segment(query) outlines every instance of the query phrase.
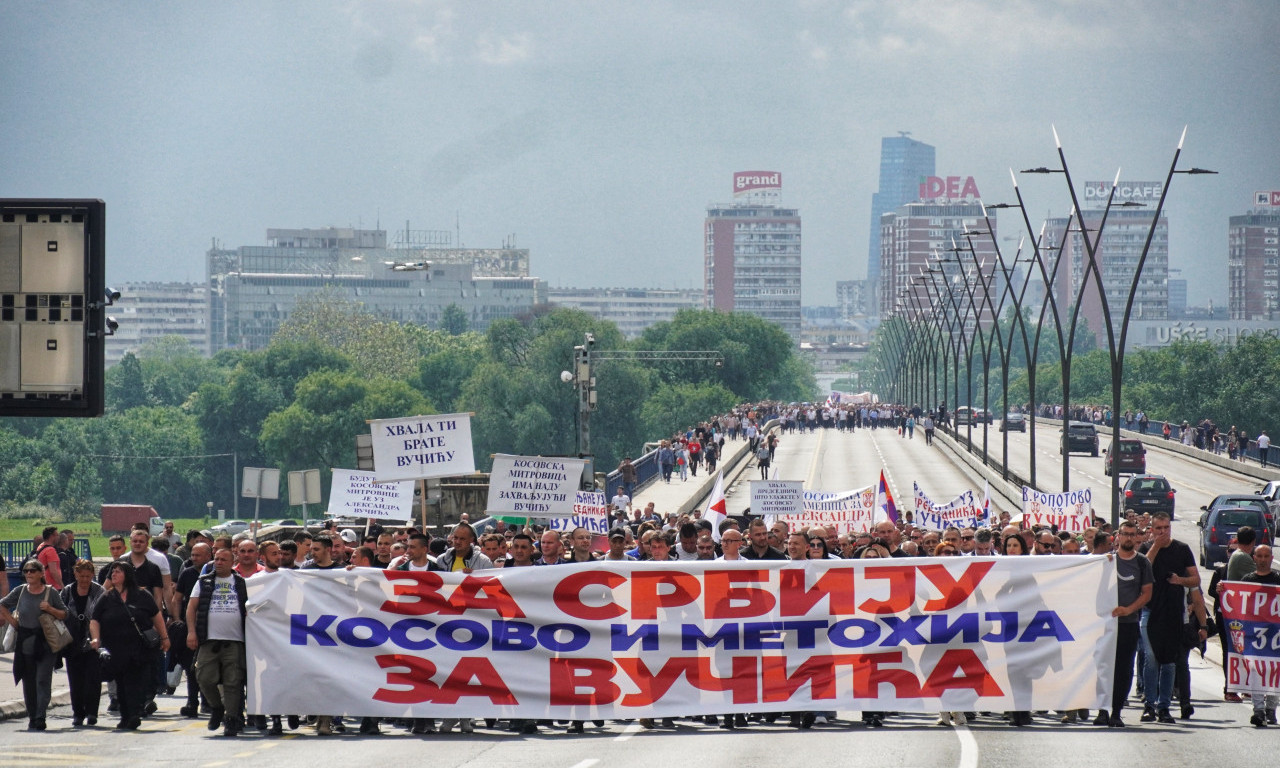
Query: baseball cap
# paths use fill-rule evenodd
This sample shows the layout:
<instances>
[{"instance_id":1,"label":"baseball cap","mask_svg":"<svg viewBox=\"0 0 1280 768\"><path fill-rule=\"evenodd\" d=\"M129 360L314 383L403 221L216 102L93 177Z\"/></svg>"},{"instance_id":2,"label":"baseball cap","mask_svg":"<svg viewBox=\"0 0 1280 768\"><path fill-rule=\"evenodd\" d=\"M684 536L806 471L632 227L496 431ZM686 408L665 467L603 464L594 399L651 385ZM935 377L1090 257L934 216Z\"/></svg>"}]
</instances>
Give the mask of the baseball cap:
<instances>
[{"instance_id":1,"label":"baseball cap","mask_svg":"<svg viewBox=\"0 0 1280 768\"><path fill-rule=\"evenodd\" d=\"M620 538L625 540L626 536L626 532L619 528L615 528L610 531L609 535L609 539L611 540Z\"/></svg>"},{"instance_id":2,"label":"baseball cap","mask_svg":"<svg viewBox=\"0 0 1280 768\"><path fill-rule=\"evenodd\" d=\"M344 542L350 544L358 543L359 538L355 531L349 529L341 531L341 537Z\"/></svg>"}]
</instances>

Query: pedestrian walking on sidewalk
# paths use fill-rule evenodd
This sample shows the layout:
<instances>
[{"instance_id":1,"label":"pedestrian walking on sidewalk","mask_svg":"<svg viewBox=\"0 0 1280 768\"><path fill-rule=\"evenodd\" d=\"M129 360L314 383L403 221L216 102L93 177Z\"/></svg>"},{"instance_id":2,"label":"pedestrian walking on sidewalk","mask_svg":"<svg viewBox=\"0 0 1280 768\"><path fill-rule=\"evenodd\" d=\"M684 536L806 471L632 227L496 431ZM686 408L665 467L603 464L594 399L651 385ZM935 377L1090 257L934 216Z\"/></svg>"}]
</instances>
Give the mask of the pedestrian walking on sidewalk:
<instances>
[{"instance_id":1,"label":"pedestrian walking on sidewalk","mask_svg":"<svg viewBox=\"0 0 1280 768\"><path fill-rule=\"evenodd\" d=\"M22 573L25 583L15 588L0 601L0 620L15 628L18 633L13 662L14 681L22 683L24 700L29 721L28 730L42 731L46 729L46 713L51 697L53 669L56 657L45 638L39 619L44 613L60 620L66 618L66 610L58 593L45 582L45 568L33 558L22 565Z\"/></svg>"}]
</instances>

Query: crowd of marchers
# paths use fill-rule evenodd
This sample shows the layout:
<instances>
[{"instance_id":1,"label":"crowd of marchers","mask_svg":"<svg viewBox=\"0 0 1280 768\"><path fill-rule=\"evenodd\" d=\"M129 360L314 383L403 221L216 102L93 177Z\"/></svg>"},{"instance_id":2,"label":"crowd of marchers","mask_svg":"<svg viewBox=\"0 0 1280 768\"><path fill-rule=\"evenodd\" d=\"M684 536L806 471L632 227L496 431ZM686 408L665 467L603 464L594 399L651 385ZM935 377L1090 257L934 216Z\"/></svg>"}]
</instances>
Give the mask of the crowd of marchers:
<instances>
[{"instance_id":1,"label":"crowd of marchers","mask_svg":"<svg viewBox=\"0 0 1280 768\"><path fill-rule=\"evenodd\" d=\"M1117 562L1118 600L1113 613L1118 622L1114 685L1109 708L1095 712L941 712L938 725L962 724L983 717L1021 727L1037 718L1122 728L1136 673L1141 722L1174 723L1173 697L1183 720L1193 718L1188 656L1214 636L1226 647L1228 641L1217 603L1218 584L1224 580L1280 584L1268 546L1257 544L1252 530L1240 529L1229 561L1215 572L1205 596L1190 548L1173 538L1168 516L1130 513L1115 530L1103 520L1079 534L1014 526L1005 512L991 527L924 530L909 523L884 521L865 532L840 533L834 528L795 529L744 515L723 520L717 528L697 515L660 515L652 506L631 510L628 499L614 499L616 523L601 549L586 528L565 532L493 522L479 533L465 519L441 539L414 528L301 532L282 542L212 536L207 531L192 531L176 547L170 538L150 538L145 531L111 538L112 561L99 570L83 559L55 577L37 556L23 563L23 582L0 601L0 619L16 626L15 675L22 681L31 730L44 730L54 668L63 667L71 690L72 728L93 727L100 715L102 682L109 681L106 711L119 714L118 729L134 729L157 711L156 695L173 695L185 677L183 717L206 719L209 730L234 736L249 728L274 736L306 726L323 736L347 731L348 724L339 715L245 717L245 628L247 579L266 578L283 569L365 568L477 572L489 569L583 564L601 561L782 560L994 556L998 557L1112 554ZM358 732L372 735L394 726L419 734L486 728L532 733L553 727L582 733L587 722L473 720L461 707L457 718L386 721L360 717ZM800 729L834 718L834 713L804 712L697 717L730 729L759 726L781 718ZM52 651L40 626L42 613L66 622L72 639L64 649ZM1275 725L1275 696L1252 694L1253 726ZM863 724L879 728L892 712L862 712ZM639 721L644 728L674 726L672 718ZM1240 695L1226 690L1226 701L1240 701ZM50 584L56 577L67 580L60 590Z\"/></svg>"}]
</instances>

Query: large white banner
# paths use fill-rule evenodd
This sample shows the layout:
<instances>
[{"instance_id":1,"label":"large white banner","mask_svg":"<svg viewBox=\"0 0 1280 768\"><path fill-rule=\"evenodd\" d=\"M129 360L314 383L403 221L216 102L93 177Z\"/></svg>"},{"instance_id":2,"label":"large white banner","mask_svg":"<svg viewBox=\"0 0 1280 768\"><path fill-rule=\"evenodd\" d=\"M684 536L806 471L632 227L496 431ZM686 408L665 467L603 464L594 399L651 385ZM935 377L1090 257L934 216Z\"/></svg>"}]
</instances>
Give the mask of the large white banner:
<instances>
[{"instance_id":1,"label":"large white banner","mask_svg":"<svg viewBox=\"0 0 1280 768\"><path fill-rule=\"evenodd\" d=\"M1042 493L1023 485L1023 515L1022 524L1026 529L1037 525L1044 526L1056 525L1058 529L1073 532L1082 532L1092 525L1092 492L1090 488L1059 493Z\"/></svg>"},{"instance_id":2,"label":"large white banner","mask_svg":"<svg viewBox=\"0 0 1280 768\"><path fill-rule=\"evenodd\" d=\"M787 518L804 514L803 481L763 480L753 480L749 482L751 515L775 519L779 517Z\"/></svg>"},{"instance_id":3,"label":"large white banner","mask_svg":"<svg viewBox=\"0 0 1280 768\"><path fill-rule=\"evenodd\" d=\"M540 517L565 517L575 515L575 495L580 487L586 460L573 458L551 458L494 454L490 477L487 510L493 514L507 514Z\"/></svg>"},{"instance_id":4,"label":"large white banner","mask_svg":"<svg viewBox=\"0 0 1280 768\"><path fill-rule=\"evenodd\" d=\"M917 527L941 531L950 526L961 528L976 528L988 525L989 519L981 501L975 501L975 494L968 489L946 504L938 504L929 499L917 483L913 482L915 501L913 521Z\"/></svg>"},{"instance_id":5,"label":"large white banner","mask_svg":"<svg viewBox=\"0 0 1280 768\"><path fill-rule=\"evenodd\" d=\"M603 492L575 491L571 517L560 517L549 520L548 529L569 532L579 527L585 528L595 535L607 535L610 525L610 507Z\"/></svg>"},{"instance_id":6,"label":"large white banner","mask_svg":"<svg viewBox=\"0 0 1280 768\"><path fill-rule=\"evenodd\" d=\"M377 482L465 475L475 473L469 414L464 413L369 421Z\"/></svg>"},{"instance_id":7,"label":"large white banner","mask_svg":"<svg viewBox=\"0 0 1280 768\"><path fill-rule=\"evenodd\" d=\"M867 488L838 492L807 490L803 492L803 511L799 514L777 515L775 519L787 522L791 530L819 525L823 526L834 525L840 533L868 531L877 523L889 519L876 503L876 485Z\"/></svg>"},{"instance_id":8,"label":"large white banner","mask_svg":"<svg viewBox=\"0 0 1280 768\"><path fill-rule=\"evenodd\" d=\"M1110 698L1116 627L1115 564L1106 556L1033 558L917 558L903 560L610 563L456 573L383 571L374 569L283 571L249 580L247 634L249 713L412 717L481 717L585 720L747 712L850 709L912 712L1058 710L1105 707Z\"/></svg>"},{"instance_id":9,"label":"large white banner","mask_svg":"<svg viewBox=\"0 0 1280 768\"><path fill-rule=\"evenodd\" d=\"M363 518L377 518L404 521L413 519L414 481L401 481L377 483L373 472L357 470L333 469L328 511L329 515Z\"/></svg>"}]
</instances>

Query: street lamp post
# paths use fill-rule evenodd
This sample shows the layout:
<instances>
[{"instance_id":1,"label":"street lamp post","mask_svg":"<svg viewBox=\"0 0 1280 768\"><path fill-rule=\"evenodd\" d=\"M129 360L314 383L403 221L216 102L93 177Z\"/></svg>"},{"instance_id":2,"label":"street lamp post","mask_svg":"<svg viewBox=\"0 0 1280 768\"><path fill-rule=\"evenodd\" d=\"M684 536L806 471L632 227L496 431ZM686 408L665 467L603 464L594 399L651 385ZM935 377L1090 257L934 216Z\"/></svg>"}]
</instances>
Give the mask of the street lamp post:
<instances>
[{"instance_id":1,"label":"street lamp post","mask_svg":"<svg viewBox=\"0 0 1280 768\"><path fill-rule=\"evenodd\" d=\"M1101 243L1107 217L1113 204L1119 179L1119 171L1116 176L1095 237L1090 241L1083 215L1062 146L1055 128L1054 135L1061 166L1072 200L1075 217L1081 230L1081 238L1088 258L1087 271L1095 280L1106 328L1111 377L1112 403L1111 413L1112 449L1118 449L1120 434L1119 410L1121 406L1125 352L1129 322L1140 279L1174 174L1183 173L1193 175L1217 173L1197 166L1182 172L1176 168L1184 144L1186 132L1185 126L1171 162L1127 292L1117 341L1116 330L1111 321L1111 310L1097 260L1097 250ZM1113 525L1118 525L1120 515L1119 474L1114 463L1111 474L1111 520ZM1080 298L1088 281L1087 275L1081 282L1081 287L1072 321L1072 336L1074 336L1075 320L1078 315ZM1140 207L1140 203L1126 201L1121 207ZM1055 172L1045 168L1037 168L1032 172ZM1064 490L1066 485L1066 470L1064 461ZM1064 361L1064 371L1069 364L1069 359ZM1064 374L1064 383L1069 378Z\"/></svg>"}]
</instances>

